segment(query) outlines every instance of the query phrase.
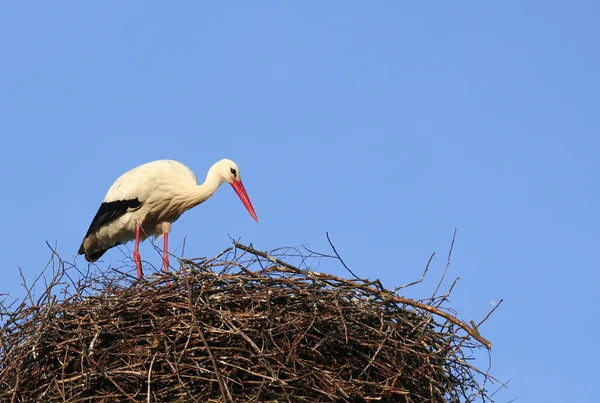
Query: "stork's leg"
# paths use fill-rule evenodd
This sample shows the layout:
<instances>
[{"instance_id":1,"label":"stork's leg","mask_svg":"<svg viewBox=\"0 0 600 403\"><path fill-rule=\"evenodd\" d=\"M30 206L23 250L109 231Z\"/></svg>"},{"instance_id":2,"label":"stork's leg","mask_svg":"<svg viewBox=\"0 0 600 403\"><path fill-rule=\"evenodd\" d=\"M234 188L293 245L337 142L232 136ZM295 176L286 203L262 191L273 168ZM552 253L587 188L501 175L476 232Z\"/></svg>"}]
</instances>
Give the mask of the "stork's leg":
<instances>
[{"instance_id":1,"label":"stork's leg","mask_svg":"<svg viewBox=\"0 0 600 403\"><path fill-rule=\"evenodd\" d=\"M163 263L164 271L168 272L169 270L169 264L168 245L168 232L164 232L163 236L164 240L163 257Z\"/></svg>"},{"instance_id":2,"label":"stork's leg","mask_svg":"<svg viewBox=\"0 0 600 403\"><path fill-rule=\"evenodd\" d=\"M141 257L139 251L140 235L141 229L139 224L137 224L136 227L136 235L134 251L133 256L137 271L138 277L140 280L143 276L143 274L141 262Z\"/></svg>"}]
</instances>

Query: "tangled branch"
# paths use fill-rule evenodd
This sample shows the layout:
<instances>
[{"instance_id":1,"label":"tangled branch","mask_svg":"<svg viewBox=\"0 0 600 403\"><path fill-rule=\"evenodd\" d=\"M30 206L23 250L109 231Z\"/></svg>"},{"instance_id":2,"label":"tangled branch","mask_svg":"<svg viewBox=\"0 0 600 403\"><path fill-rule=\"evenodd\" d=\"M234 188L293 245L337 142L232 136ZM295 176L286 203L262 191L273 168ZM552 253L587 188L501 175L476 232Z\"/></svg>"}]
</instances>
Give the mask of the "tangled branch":
<instances>
[{"instance_id":1,"label":"tangled branch","mask_svg":"<svg viewBox=\"0 0 600 403\"><path fill-rule=\"evenodd\" d=\"M102 401L160 402L165 401L225 402L246 401L330 402L371 401L397 402L490 401L486 386L495 379L468 363L471 350L490 346L473 322L470 326L439 306L402 297L375 281L342 278L314 271L307 265L312 256L305 256L291 249L267 253L236 242L213 259L181 259L179 272L149 277L139 283L122 270L95 271L75 282L67 276L73 269L55 255L48 287L36 302L31 289L19 306L3 303L0 310L0 400L18 402L41 401L81 402ZM291 263L299 260L306 268Z\"/></svg>"}]
</instances>

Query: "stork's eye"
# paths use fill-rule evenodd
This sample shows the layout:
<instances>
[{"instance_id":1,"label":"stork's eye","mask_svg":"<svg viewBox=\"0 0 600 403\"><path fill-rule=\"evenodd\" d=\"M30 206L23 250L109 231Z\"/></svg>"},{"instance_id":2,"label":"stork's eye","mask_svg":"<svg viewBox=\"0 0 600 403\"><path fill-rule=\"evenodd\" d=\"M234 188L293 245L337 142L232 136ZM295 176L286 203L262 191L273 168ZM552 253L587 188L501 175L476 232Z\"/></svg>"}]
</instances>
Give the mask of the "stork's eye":
<instances>
[{"instance_id":1,"label":"stork's eye","mask_svg":"<svg viewBox=\"0 0 600 403\"><path fill-rule=\"evenodd\" d=\"M231 174L235 177L237 177L237 173L236 169L232 168L230 168L230 170Z\"/></svg>"}]
</instances>

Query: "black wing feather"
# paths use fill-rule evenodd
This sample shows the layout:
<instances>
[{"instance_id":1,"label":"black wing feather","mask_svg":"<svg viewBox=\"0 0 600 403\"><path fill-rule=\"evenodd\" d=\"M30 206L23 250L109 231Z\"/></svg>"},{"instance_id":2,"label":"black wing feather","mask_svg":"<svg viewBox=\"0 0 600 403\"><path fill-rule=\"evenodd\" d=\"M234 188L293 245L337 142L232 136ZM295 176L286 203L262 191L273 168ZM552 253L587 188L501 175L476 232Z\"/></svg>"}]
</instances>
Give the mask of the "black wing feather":
<instances>
[{"instance_id":1,"label":"black wing feather","mask_svg":"<svg viewBox=\"0 0 600 403\"><path fill-rule=\"evenodd\" d=\"M137 208L141 206L141 202L137 199L111 201L113 202L103 202L95 216L84 238L85 239L93 232L100 227L113 221L124 215L128 210Z\"/></svg>"}]
</instances>

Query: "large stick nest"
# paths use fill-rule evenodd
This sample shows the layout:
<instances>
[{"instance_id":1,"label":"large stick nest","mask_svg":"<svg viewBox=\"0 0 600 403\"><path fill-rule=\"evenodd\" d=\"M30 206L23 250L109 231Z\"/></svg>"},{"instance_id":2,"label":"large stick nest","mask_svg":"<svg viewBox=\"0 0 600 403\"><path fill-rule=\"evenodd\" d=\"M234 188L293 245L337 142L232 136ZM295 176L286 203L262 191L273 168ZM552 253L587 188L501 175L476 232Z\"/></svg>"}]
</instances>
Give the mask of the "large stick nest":
<instances>
[{"instance_id":1,"label":"large stick nest","mask_svg":"<svg viewBox=\"0 0 600 403\"><path fill-rule=\"evenodd\" d=\"M472 350L490 346L474 326L468 326L440 306L444 298L431 298L418 302L400 296L397 292L384 289L377 281L351 280L292 266L288 256L268 254L237 244L214 259L180 260L181 268L178 273L147 278L141 282L118 270L89 273L79 281L72 281L65 263L59 260L41 297L36 301L30 286L28 296L10 308L5 300L2 311L0 363L0 401L23 402L115 402L226 402L237 401L318 402L369 401L404 402L489 401L486 384L492 378L467 362Z\"/></svg>"}]
</instances>

